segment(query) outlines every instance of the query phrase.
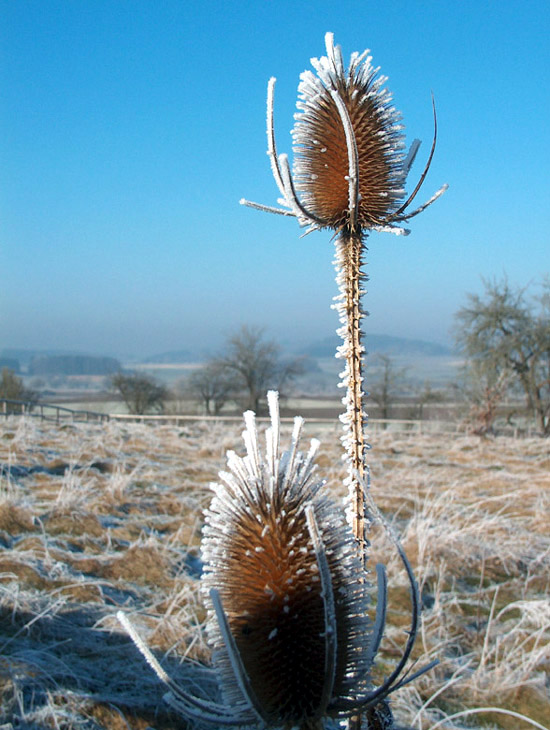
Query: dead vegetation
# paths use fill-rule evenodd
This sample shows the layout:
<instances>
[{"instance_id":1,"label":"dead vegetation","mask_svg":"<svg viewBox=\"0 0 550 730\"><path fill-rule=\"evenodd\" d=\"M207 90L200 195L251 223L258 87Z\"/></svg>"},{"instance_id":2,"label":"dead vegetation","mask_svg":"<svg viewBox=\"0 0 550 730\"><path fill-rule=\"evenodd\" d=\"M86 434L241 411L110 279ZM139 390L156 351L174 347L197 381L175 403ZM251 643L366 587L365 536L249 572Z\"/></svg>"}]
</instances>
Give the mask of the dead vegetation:
<instances>
[{"instance_id":1,"label":"dead vegetation","mask_svg":"<svg viewBox=\"0 0 550 730\"><path fill-rule=\"evenodd\" d=\"M116 622L116 610L126 611L172 676L196 692L212 693L211 677L200 665L209 656L203 632L204 612L198 592L202 511L211 498L208 485L224 466L226 449L240 450L240 428L218 423L191 424L184 428L124 423L55 425L17 416L0 424L0 720L5 728L163 729L188 727L162 701L163 688ZM425 610L414 656L422 662L438 657L441 665L396 693L392 704L399 723L420 729L486 726L518 730L534 726L501 711L516 712L548 727L550 668L550 445L548 440L404 435L379 433L370 456L373 496L401 538L415 568ZM371 569L378 560L388 565L390 614L378 673L387 674L404 642L409 611L407 582L389 540L377 529L371 532ZM338 426L322 435L319 473L343 496L345 467L341 460ZM474 708L495 708L439 724L454 713Z\"/></svg>"}]
</instances>

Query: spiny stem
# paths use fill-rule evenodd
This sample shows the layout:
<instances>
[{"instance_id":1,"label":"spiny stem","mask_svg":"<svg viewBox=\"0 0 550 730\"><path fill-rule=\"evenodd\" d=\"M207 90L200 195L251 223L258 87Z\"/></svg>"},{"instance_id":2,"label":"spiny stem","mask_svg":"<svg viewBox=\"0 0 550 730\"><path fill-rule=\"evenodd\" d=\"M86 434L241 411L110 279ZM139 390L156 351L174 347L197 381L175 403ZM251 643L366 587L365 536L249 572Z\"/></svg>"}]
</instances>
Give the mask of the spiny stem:
<instances>
[{"instance_id":1,"label":"spiny stem","mask_svg":"<svg viewBox=\"0 0 550 730\"><path fill-rule=\"evenodd\" d=\"M367 447L365 436L367 417L364 407L363 376L364 362L364 351L362 345L361 321L365 315L361 305L362 283L365 277L362 271L363 255L365 248L363 232L346 227L342 231L336 243L337 249L336 263L341 294L338 300L337 308L343 325L339 331L343 339L344 345L341 356L346 358L346 367L342 384L346 387L346 413L343 418L346 431L343 440L348 459L349 474L348 479L351 503L353 531L358 544L358 550L362 564L365 562L366 524L364 485L368 483L366 456Z\"/></svg>"},{"instance_id":2,"label":"spiny stem","mask_svg":"<svg viewBox=\"0 0 550 730\"><path fill-rule=\"evenodd\" d=\"M346 389L346 412L343 416L344 430L343 443L346 451L349 472L348 480L353 533L357 542L358 553L361 565L364 570L366 559L366 496L363 491L368 483L366 457L367 445L365 439L367 416L364 407L363 379L364 359L363 355L361 322L365 314L361 305L362 281L366 278L362 271L363 253L366 249L364 242L364 235L361 230L348 226L343 228L336 242L336 259L337 279L340 291L336 306L342 326L338 331L343 340L343 347L338 354L346 360L342 384ZM361 730L361 713L350 717L347 723L348 730ZM359 581L364 580L364 575L359 575Z\"/></svg>"}]
</instances>

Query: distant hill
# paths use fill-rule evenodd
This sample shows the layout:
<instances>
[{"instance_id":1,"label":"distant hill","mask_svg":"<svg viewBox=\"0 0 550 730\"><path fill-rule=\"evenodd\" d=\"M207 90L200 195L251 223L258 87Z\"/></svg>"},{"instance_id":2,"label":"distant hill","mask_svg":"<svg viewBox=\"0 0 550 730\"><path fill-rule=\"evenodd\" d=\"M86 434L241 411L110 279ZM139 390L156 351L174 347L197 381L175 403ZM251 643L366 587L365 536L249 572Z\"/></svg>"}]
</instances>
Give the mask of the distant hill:
<instances>
[{"instance_id":1,"label":"distant hill","mask_svg":"<svg viewBox=\"0 0 550 730\"><path fill-rule=\"evenodd\" d=\"M84 355L66 355L44 356L33 357L29 367L29 375L109 375L117 372L121 370L121 365L119 361L114 358L108 357L100 357Z\"/></svg>"},{"instance_id":2,"label":"distant hill","mask_svg":"<svg viewBox=\"0 0 550 730\"><path fill-rule=\"evenodd\" d=\"M18 359L7 357L0 356L0 371L6 368L10 370L15 373L20 373L20 364Z\"/></svg>"},{"instance_id":3,"label":"distant hill","mask_svg":"<svg viewBox=\"0 0 550 730\"><path fill-rule=\"evenodd\" d=\"M438 343L378 334L369 334L364 341L368 353L380 353L397 356L402 355L447 356L452 354L451 349ZM337 347L342 341L338 336L334 335L313 343L304 349L303 353L312 357L321 358L334 356Z\"/></svg>"},{"instance_id":4,"label":"distant hill","mask_svg":"<svg viewBox=\"0 0 550 730\"><path fill-rule=\"evenodd\" d=\"M11 358L19 361L21 367L28 368L33 360L34 359L42 357L63 356L82 356L83 353L74 350L56 349L32 349L10 348L5 348L0 351L0 358Z\"/></svg>"},{"instance_id":5,"label":"distant hill","mask_svg":"<svg viewBox=\"0 0 550 730\"><path fill-rule=\"evenodd\" d=\"M172 351L150 356L142 360L142 364L147 364L151 363L158 364L169 364L187 362L191 361L195 359L192 353L188 350L179 350L175 351Z\"/></svg>"},{"instance_id":6,"label":"distant hill","mask_svg":"<svg viewBox=\"0 0 550 730\"><path fill-rule=\"evenodd\" d=\"M36 353L36 351L28 350L24 349L8 348L4 348L0 350L0 358L5 359L9 359L16 360L20 364L26 365L32 358Z\"/></svg>"}]
</instances>

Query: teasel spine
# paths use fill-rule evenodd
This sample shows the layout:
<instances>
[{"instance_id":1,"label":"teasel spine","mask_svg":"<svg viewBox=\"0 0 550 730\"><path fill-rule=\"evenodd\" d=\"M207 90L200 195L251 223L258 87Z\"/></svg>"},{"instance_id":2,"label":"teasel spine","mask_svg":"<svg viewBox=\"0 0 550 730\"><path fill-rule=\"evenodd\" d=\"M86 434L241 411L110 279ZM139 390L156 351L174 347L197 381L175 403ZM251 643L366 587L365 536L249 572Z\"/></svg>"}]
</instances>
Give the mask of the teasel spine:
<instances>
[{"instance_id":1,"label":"teasel spine","mask_svg":"<svg viewBox=\"0 0 550 730\"><path fill-rule=\"evenodd\" d=\"M340 385L347 390L343 400L345 411L341 417L344 429L342 440L348 465L346 481L349 490L348 517L353 529L361 562L364 566L369 522L365 501L365 489L368 485L366 430L368 419L365 409L364 374L365 349L362 343L362 321L365 315L361 301L365 276L362 269L367 228L381 228L377 224L393 213L404 194L403 137L399 114L391 104L391 95L383 86L386 79L373 68L368 52L352 55L349 68L345 70L340 47L334 45L332 33L325 36L327 57L311 60L317 75L307 70L300 77L298 110L293 134L295 158L294 171L298 190L302 193L304 211L316 216L320 224L336 230L336 272L340 294L336 297L334 306L338 313L341 325L338 332L344 342L337 350L337 357L345 359ZM405 233L404 229L394 228L394 232Z\"/></svg>"},{"instance_id":2,"label":"teasel spine","mask_svg":"<svg viewBox=\"0 0 550 730\"><path fill-rule=\"evenodd\" d=\"M364 491L369 485L366 436L367 416L364 404L364 351L361 324L365 314L361 306L362 285L366 278L362 270L367 230L384 230L406 235L407 230L394 224L394 220L403 220L406 205L401 205L406 177L418 150L419 142L414 140L408 155L404 155L403 128L400 115L391 104L391 94L383 87L387 77L378 75L379 68L373 68L367 51L362 54L353 53L346 72L339 46L335 46L332 32L325 35L327 56L310 60L316 72L306 71L300 75L298 108L292 133L294 149L294 177L291 173L287 155L277 153L273 117L275 78L270 79L268 86L267 115L268 154L274 178L281 194L279 202L284 208L272 208L245 201L240 202L265 211L295 216L302 226L309 226L307 233L317 229L332 228L336 233L336 272L340 293L333 304L340 318L339 333L343 341L336 356L345 360L340 386L345 388L342 441L348 466L346 481L349 490L348 519L353 528L361 561L365 563L366 534L369 524Z\"/></svg>"}]
</instances>

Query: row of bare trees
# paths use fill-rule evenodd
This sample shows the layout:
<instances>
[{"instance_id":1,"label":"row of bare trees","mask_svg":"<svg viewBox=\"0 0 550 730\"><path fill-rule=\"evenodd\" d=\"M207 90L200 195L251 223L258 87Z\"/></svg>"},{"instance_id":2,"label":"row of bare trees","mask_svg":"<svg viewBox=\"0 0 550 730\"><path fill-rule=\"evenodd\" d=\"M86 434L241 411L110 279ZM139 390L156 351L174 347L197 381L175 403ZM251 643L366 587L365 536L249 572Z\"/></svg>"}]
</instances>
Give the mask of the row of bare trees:
<instances>
[{"instance_id":1,"label":"row of bare trees","mask_svg":"<svg viewBox=\"0 0 550 730\"><path fill-rule=\"evenodd\" d=\"M228 401L233 401L243 410L254 410L257 414L262 412L267 391L274 388L282 393L292 379L302 373L302 360L298 358L287 360L282 359L280 346L274 341L266 339L262 329L244 326L229 337L222 353L206 362L204 366L192 373L184 387L184 394L203 403L206 415L217 415ZM124 401L130 413L143 413L163 410L165 401L169 396L168 389L146 374L119 373L111 378L112 385Z\"/></svg>"},{"instance_id":2,"label":"row of bare trees","mask_svg":"<svg viewBox=\"0 0 550 730\"><path fill-rule=\"evenodd\" d=\"M472 431L482 435L491 432L501 403L508 395L523 396L527 411L541 434L550 436L550 278L544 279L535 295L526 288L513 287L506 278L499 281L485 281L483 294L467 294L467 303L456 313L454 331L455 343L465 363L461 385L455 389L463 401L471 405L467 420ZM245 326L228 338L224 351L191 375L186 384L186 395L202 402L206 414L218 415L229 400L242 408L261 413L266 392L271 388L283 391L294 378L303 372L303 360L282 360L279 344L265 338L263 330ZM389 355L378 354L376 358L376 376L369 384L370 400L377 404L381 418L386 420L405 383L405 369L397 367ZM161 408L169 393L147 376L118 374L112 381L131 412L144 412ZM442 394L427 383L417 396L415 417L422 418L424 406L442 400Z\"/></svg>"},{"instance_id":3,"label":"row of bare trees","mask_svg":"<svg viewBox=\"0 0 550 730\"><path fill-rule=\"evenodd\" d=\"M499 281L485 281L483 294L467 294L467 303L456 313L454 331L455 341L465 363L462 382L457 391L470 408L467 420L472 431L481 435L491 432L502 402L509 396L523 396L527 411L539 433L550 436L550 278L544 279L534 295L529 288L514 288L505 277ZM263 329L244 326L229 337L222 352L208 361L187 379L184 390L185 397L200 401L206 414L217 415L230 400L243 410L250 409L261 414L266 393L270 388L284 392L295 377L304 371L304 359L284 360L277 342L265 338ZM162 412L170 394L167 388L146 374L119 372L111 378L112 386L124 401L130 413ZM390 355L377 354L374 361L376 375L368 385L370 401L376 403L381 418L387 419L406 382L406 368L397 367ZM18 400L36 400L38 394L24 386L23 381L7 368L0 375L0 397ZM426 384L417 396L414 417L423 418L424 406L441 400L443 395Z\"/></svg>"}]
</instances>

